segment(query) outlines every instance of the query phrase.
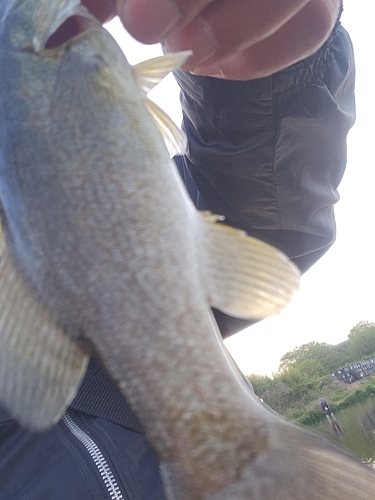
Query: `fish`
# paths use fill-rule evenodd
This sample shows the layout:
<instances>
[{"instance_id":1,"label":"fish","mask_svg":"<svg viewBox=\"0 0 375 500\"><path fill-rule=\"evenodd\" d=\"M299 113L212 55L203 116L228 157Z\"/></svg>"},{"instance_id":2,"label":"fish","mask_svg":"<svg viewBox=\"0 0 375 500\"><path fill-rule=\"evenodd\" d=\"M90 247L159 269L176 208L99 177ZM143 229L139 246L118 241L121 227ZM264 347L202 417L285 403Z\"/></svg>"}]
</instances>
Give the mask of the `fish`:
<instances>
[{"instance_id":1,"label":"fish","mask_svg":"<svg viewBox=\"0 0 375 500\"><path fill-rule=\"evenodd\" d=\"M1 0L0 15L0 402L22 426L38 433L57 423L77 392L91 356L97 356L136 415L158 458L167 500L290 500L303 498L308 500L369 499L373 496L375 477L373 471L322 438L274 417L252 393L225 348L210 308L214 307L235 317L261 319L279 312L290 302L299 285L299 271L280 251L224 224L221 216L196 211L173 164L163 138L149 110L153 111L166 136L179 146L181 141L161 112L145 100L145 92L159 77L182 64L188 54L172 54L132 68L113 38L77 0ZM70 36L58 38L70 26Z\"/></svg>"}]
</instances>

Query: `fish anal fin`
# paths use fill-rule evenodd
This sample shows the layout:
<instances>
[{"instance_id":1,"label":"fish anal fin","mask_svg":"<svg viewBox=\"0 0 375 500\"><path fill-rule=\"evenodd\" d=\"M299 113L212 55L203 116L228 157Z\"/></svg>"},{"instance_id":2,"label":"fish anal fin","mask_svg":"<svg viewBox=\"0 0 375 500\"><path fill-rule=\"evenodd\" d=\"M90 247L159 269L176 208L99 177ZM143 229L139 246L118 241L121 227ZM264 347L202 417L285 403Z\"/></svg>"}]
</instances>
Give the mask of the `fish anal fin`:
<instances>
[{"instance_id":1,"label":"fish anal fin","mask_svg":"<svg viewBox=\"0 0 375 500\"><path fill-rule=\"evenodd\" d=\"M73 399L86 370L89 357L83 350L66 336L61 328L57 327L41 305L30 291L14 264L11 256L4 243L4 236L1 232L0 237L3 250L1 257L0 272L0 401L13 417L23 426L33 431L41 431L50 427L60 419L61 415Z\"/></svg>"},{"instance_id":2,"label":"fish anal fin","mask_svg":"<svg viewBox=\"0 0 375 500\"><path fill-rule=\"evenodd\" d=\"M248 236L242 231L216 222L220 217L202 211L201 215L205 228L204 244L205 252L205 260L204 264L211 305L232 316L241 318L260 319L277 314L286 307L299 287L299 272L295 265L281 252L268 244Z\"/></svg>"}]
</instances>

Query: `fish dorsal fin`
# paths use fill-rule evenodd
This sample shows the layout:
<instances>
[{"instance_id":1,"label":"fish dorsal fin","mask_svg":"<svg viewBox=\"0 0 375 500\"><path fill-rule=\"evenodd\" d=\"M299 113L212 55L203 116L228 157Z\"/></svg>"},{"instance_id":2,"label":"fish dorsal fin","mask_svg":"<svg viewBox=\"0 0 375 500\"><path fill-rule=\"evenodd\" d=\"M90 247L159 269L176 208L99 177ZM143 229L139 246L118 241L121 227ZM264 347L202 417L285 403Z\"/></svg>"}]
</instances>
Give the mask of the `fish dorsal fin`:
<instances>
[{"instance_id":1,"label":"fish dorsal fin","mask_svg":"<svg viewBox=\"0 0 375 500\"><path fill-rule=\"evenodd\" d=\"M139 63L132 68L135 81L142 90L145 96L166 76L172 71L180 67L192 53L191 51L184 51L165 55ZM164 111L152 101L146 98L145 103L146 107L150 113L162 135L171 156L184 153L186 148L186 139L185 134L181 131Z\"/></svg>"},{"instance_id":2,"label":"fish dorsal fin","mask_svg":"<svg viewBox=\"0 0 375 500\"><path fill-rule=\"evenodd\" d=\"M288 305L292 297L299 287L299 272L295 265L283 254L275 248L257 239L247 236L244 232L216 222L222 218L205 212L201 213L205 229L204 247L205 251L204 270L207 280L210 302L212 306L234 317L258 320L277 314Z\"/></svg>"},{"instance_id":3,"label":"fish dorsal fin","mask_svg":"<svg viewBox=\"0 0 375 500\"><path fill-rule=\"evenodd\" d=\"M57 422L74 397L85 372L89 357L57 327L25 284L14 264L5 242L4 235L0 227L0 246L1 250L0 277L0 402L19 423L30 430L37 431L45 430Z\"/></svg>"}]
</instances>

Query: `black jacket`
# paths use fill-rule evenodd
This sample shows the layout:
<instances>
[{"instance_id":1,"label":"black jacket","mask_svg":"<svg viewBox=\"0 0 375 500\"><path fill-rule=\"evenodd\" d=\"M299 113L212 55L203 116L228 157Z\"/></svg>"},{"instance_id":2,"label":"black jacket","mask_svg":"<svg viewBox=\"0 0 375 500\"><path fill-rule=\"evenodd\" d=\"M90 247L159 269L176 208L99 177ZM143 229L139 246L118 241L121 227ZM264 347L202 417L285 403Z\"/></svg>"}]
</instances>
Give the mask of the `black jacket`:
<instances>
[{"instance_id":1,"label":"black jacket","mask_svg":"<svg viewBox=\"0 0 375 500\"><path fill-rule=\"evenodd\" d=\"M346 161L346 135L354 120L354 65L352 47L348 36L339 23L325 44L316 54L270 77L246 82L226 81L177 72L177 78L181 87L184 124L189 143L186 157L175 159L191 195L197 206L225 216L227 222L282 249L304 272L326 251L335 239L334 203L338 201L337 187L344 172ZM0 407L0 500L86 500L113 499L164 500L156 458L143 437L139 425L131 411L98 364L93 360L78 395L62 421L49 431L41 434L33 434L21 429ZM231 334L248 324L216 312L216 317L224 337Z\"/></svg>"},{"instance_id":2,"label":"black jacket","mask_svg":"<svg viewBox=\"0 0 375 500\"><path fill-rule=\"evenodd\" d=\"M37 435L21 429L0 407L0 500L7 500L121 500L164 500L164 496L156 458L142 434L141 429L135 417L122 398L115 385L107 377L96 361L92 359L79 392L73 403L60 422L49 431Z\"/></svg>"}]
</instances>

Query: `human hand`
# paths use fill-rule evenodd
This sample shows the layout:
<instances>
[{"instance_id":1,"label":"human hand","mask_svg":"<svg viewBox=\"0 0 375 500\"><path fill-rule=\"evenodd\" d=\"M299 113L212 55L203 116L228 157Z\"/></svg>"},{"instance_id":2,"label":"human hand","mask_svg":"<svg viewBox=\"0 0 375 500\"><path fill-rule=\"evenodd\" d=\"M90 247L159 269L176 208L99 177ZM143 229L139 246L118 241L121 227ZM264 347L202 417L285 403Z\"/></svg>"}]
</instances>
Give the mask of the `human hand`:
<instances>
[{"instance_id":1,"label":"human hand","mask_svg":"<svg viewBox=\"0 0 375 500\"><path fill-rule=\"evenodd\" d=\"M108 21L116 15L116 0L81 0L81 3L89 9L92 14L102 23L104 23Z\"/></svg>"},{"instance_id":2,"label":"human hand","mask_svg":"<svg viewBox=\"0 0 375 500\"><path fill-rule=\"evenodd\" d=\"M267 76L312 54L325 42L337 19L341 0L169 0L117 0L117 11L126 29L140 42L149 43L165 42L167 51L193 49L193 54L181 69L199 74L229 79L245 80ZM114 15L115 9L115 0L82 0L87 6L96 4L102 13Z\"/></svg>"}]
</instances>

